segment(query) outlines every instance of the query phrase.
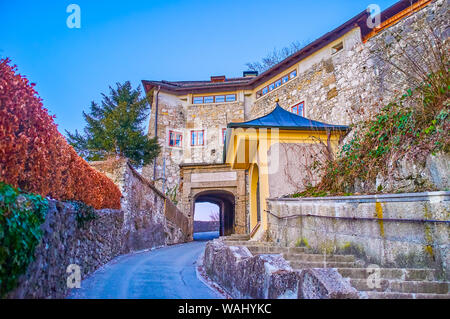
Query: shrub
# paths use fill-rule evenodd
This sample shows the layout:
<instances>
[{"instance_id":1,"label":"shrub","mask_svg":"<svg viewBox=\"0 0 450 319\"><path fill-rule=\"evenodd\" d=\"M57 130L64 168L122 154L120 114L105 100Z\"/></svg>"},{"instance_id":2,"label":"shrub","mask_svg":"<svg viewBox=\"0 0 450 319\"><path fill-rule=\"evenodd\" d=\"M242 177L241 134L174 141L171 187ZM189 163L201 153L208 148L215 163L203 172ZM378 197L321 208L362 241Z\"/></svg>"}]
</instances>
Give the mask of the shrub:
<instances>
[{"instance_id":1,"label":"shrub","mask_svg":"<svg viewBox=\"0 0 450 319\"><path fill-rule=\"evenodd\" d=\"M76 200L81 201L97 209L104 208L119 208L121 194L119 188L107 177L94 169L84 160L78 156L76 152L59 132L53 118L43 106L42 101L38 96L31 83L24 77L16 73L17 67L9 65L10 59L1 59L0 64L0 180L15 187L19 187L25 191L51 197L60 200Z\"/></svg>"},{"instance_id":2,"label":"shrub","mask_svg":"<svg viewBox=\"0 0 450 319\"><path fill-rule=\"evenodd\" d=\"M15 288L18 280L19 276L26 272L27 267L33 259L35 247L39 244L42 233L40 226L44 221L48 206L47 200L38 195L28 194L22 193L20 189L16 189L4 183L0 182L0 298L4 297L7 293Z\"/></svg>"}]
</instances>

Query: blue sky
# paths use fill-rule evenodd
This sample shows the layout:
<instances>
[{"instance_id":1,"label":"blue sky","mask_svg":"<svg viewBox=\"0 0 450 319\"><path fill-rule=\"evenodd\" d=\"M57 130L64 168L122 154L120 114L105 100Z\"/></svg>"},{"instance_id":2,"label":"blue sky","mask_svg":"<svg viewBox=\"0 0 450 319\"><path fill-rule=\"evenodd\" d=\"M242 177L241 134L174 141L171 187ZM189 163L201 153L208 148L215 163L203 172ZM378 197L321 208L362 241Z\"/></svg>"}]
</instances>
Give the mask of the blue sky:
<instances>
[{"instance_id":1,"label":"blue sky","mask_svg":"<svg viewBox=\"0 0 450 319\"><path fill-rule=\"evenodd\" d=\"M123 1L89 0L10 1L0 0L0 57L10 57L19 68L19 72L37 84L36 88L50 112L55 115L60 131L82 129L84 125L81 111L88 110L91 100L100 101L102 92L108 92L108 85L129 80L135 85L140 85L140 80L205 80L212 75L241 76L247 62L258 61L274 49L286 46L294 41L305 42L313 40L328 32L362 11L371 3L377 3L383 11L397 0L314 0L260 0L254 1L230 0L226 1L130 0ZM68 29L66 7L72 3L78 4L81 9L81 29ZM197 210L199 219L204 219L216 206L204 204Z\"/></svg>"}]
</instances>

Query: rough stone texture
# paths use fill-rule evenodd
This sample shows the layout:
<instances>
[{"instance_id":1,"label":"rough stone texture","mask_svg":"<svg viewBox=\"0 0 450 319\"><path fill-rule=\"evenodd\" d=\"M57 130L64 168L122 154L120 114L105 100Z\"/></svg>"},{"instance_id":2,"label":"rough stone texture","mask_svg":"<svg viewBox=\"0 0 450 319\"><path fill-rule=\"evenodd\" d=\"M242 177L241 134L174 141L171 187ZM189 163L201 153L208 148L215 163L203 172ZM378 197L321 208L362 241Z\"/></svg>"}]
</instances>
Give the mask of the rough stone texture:
<instances>
[{"instance_id":1,"label":"rough stone texture","mask_svg":"<svg viewBox=\"0 0 450 319\"><path fill-rule=\"evenodd\" d=\"M199 196L208 195L215 199L220 209L221 219L223 221L228 218L230 213L234 214L232 226L233 233L240 234L244 234L248 232L247 209L246 176L245 170L232 170L227 164L197 165L192 165L184 164L181 170L181 182L179 190L179 196L180 202L178 206L188 217L190 221L190 226L193 231L195 203ZM215 173L209 181L196 182L192 180L192 175L210 174ZM223 206L227 202L220 199L219 195L225 194L232 198L232 206L230 210ZM231 172L236 174L236 180L230 180L226 174Z\"/></svg>"},{"instance_id":2,"label":"rough stone texture","mask_svg":"<svg viewBox=\"0 0 450 319\"><path fill-rule=\"evenodd\" d=\"M280 105L287 110L299 102L305 101L305 116L312 119L329 123L350 125L373 118L376 113L396 96L402 94L409 88L414 86L402 73L383 61L388 60L397 61L406 43L416 43L425 36L429 25L436 34L448 40L449 28L448 0L436 0L421 10L402 20L371 38L365 44L361 40L359 28L349 32L343 39L344 49L335 54L323 52L300 63L297 77L283 86L256 100L251 109L250 119L262 116L273 110L276 99L280 99ZM356 182L355 192L374 193L380 184L386 193L399 191L406 192L415 192L419 185L431 190L442 190L449 189L449 156L441 153L437 156L430 155L423 163L418 163L416 159L404 158L386 163L389 173L384 176L379 176L376 183ZM407 51L413 60L423 63L424 53L420 53L420 46L416 51L411 49ZM296 180L298 174L293 173L289 179ZM299 187L295 191L302 191L305 187ZM398 43L394 38L403 39ZM350 141L352 134L344 142Z\"/></svg>"},{"instance_id":3,"label":"rough stone texture","mask_svg":"<svg viewBox=\"0 0 450 319\"><path fill-rule=\"evenodd\" d=\"M269 210L268 221L270 237L281 246L295 246L302 242L307 244L310 249L319 252L352 254L366 261L384 267L411 268L435 268L440 279L450 278L449 230L450 192L380 195L292 199L268 199ZM430 222L436 220L441 222Z\"/></svg>"},{"instance_id":4,"label":"rough stone texture","mask_svg":"<svg viewBox=\"0 0 450 319\"><path fill-rule=\"evenodd\" d=\"M422 9L403 19L363 42L359 28L355 28L343 36L343 50L333 53L332 47L338 42L330 44L301 61L286 72L297 69L297 77L256 100L256 92L264 86L235 93L238 101L230 103L192 105L192 94L177 96L161 91L158 98L153 101L149 125L149 136L154 136L155 122L156 100L158 100L158 135L160 143L163 147L161 155L156 161L156 176L153 176L153 164L143 168L143 175L149 179L154 179L158 189L177 190L181 187L180 169L179 163L218 163L222 161L223 146L221 130L226 127L227 123L253 119L267 114L272 111L278 99L281 106L289 111L293 105L305 101L305 116L311 119L336 124L355 124L371 118L395 96L404 91L408 86L401 74L382 60L392 51L396 58L407 40L397 43L394 39L398 36L416 40L428 24L439 34L446 38L450 34L448 26L448 1L434 0ZM380 176L377 183L355 185L359 190L363 186L370 192L376 189L381 182L385 192L392 190L414 191L417 183L430 185L430 189L448 189L448 156L434 160L430 157L425 167L415 167L410 163L387 163L394 169L386 176ZM206 142L204 147L190 147L190 133L191 129L205 129ZM172 129L183 132L183 148L168 147L168 132ZM192 213L192 207L184 205L179 197L182 192L176 192L179 207L187 214ZM286 191L281 189L275 191L283 195L292 187L288 186ZM276 74L266 85L283 75ZM305 177L293 174L292 179Z\"/></svg>"},{"instance_id":5,"label":"rough stone texture","mask_svg":"<svg viewBox=\"0 0 450 319\"><path fill-rule=\"evenodd\" d=\"M108 161L92 163L95 168L102 171L118 185L122 192L122 201L121 210L97 210L98 219L89 222L82 228L78 227L76 219L76 212L71 204L54 201L50 201L49 210L42 228L44 232L42 240L35 252L35 259L29 266L25 275L21 277L20 282L16 290L9 294L8 298L64 298L68 292L66 281L69 275L65 272L69 265L74 264L81 266L82 279L115 257L134 251L156 248L168 245L185 242L188 237L188 219L165 197L153 186L142 178L126 161Z\"/></svg>"},{"instance_id":6,"label":"rough stone texture","mask_svg":"<svg viewBox=\"0 0 450 319\"><path fill-rule=\"evenodd\" d=\"M125 212L127 245L143 249L148 248L148 243L155 243L155 246L160 246L174 244L184 242L188 240L190 232L189 227L189 220L182 212L177 209L175 205L154 186L144 178L123 159L113 160L95 162L89 163L96 169L104 173L116 183L120 187L122 194L121 209ZM139 223L145 226L138 230L134 225ZM127 221L135 221L134 223Z\"/></svg>"},{"instance_id":7,"label":"rough stone texture","mask_svg":"<svg viewBox=\"0 0 450 319\"><path fill-rule=\"evenodd\" d=\"M283 257L277 254L269 255L259 255L253 256L246 247L238 246L227 246L220 240L215 240L208 243L205 249L203 265L207 275L235 298L244 299L250 298L259 299L294 299L298 298L305 299L334 298L358 298L357 292L335 269L321 270L294 271Z\"/></svg>"},{"instance_id":8,"label":"rough stone texture","mask_svg":"<svg viewBox=\"0 0 450 319\"><path fill-rule=\"evenodd\" d=\"M329 268L323 269L309 269L301 271L298 292L298 299L359 299L358 294L348 281L342 279L342 277L335 269Z\"/></svg>"},{"instance_id":9,"label":"rough stone texture","mask_svg":"<svg viewBox=\"0 0 450 319\"><path fill-rule=\"evenodd\" d=\"M278 168L273 170L268 176L270 197L278 197L293 194L305 188L305 185L315 185L320 181L322 174L318 169L313 169L326 161L326 146L318 143L278 143L276 147L272 146L269 151L268 156L271 160L277 159L276 164Z\"/></svg>"},{"instance_id":10,"label":"rough stone texture","mask_svg":"<svg viewBox=\"0 0 450 319\"><path fill-rule=\"evenodd\" d=\"M158 139L162 149L161 153L156 160L156 177L153 176L154 168L153 164L144 167L142 173L144 177L150 180L155 179L158 189L163 189L163 178L167 179L164 185L166 190L180 189L180 163L222 163L223 155L223 144L222 129L226 128L227 123L235 121L244 121L244 110L243 95L237 94L238 101L230 103L218 103L195 105L191 104L192 98L185 100L160 92L158 99ZM190 130L204 130L205 141L204 146L191 146ZM169 130L180 131L183 135L183 147L169 147ZM151 110L149 126L149 137L155 137L155 117L156 107L155 102ZM177 191L176 195L181 194Z\"/></svg>"},{"instance_id":11,"label":"rough stone texture","mask_svg":"<svg viewBox=\"0 0 450 319\"><path fill-rule=\"evenodd\" d=\"M450 189L450 155L442 152L435 155L429 154L425 161L421 162L407 156L395 161L391 160L387 163L390 172L386 176L379 174L375 182L370 184L358 180L355 184L355 192L367 191L375 192L378 187L382 187L383 192L410 192L423 188L439 190L445 190Z\"/></svg>"},{"instance_id":12,"label":"rough stone texture","mask_svg":"<svg viewBox=\"0 0 450 319\"><path fill-rule=\"evenodd\" d=\"M101 266L117 256L128 252L134 248L138 249L142 247L133 247L126 243L124 211L115 210L103 210L97 211L99 219L86 223L84 228L79 228L75 217L76 213L71 204L54 201L50 201L45 223L42 225L43 237L34 254L35 260L30 264L26 273L21 278L17 289L9 294L8 298L63 298L68 294L67 279L69 275L66 271L67 267L72 264L80 265L82 278L84 278ZM135 228L139 229L143 226L136 222Z\"/></svg>"}]
</instances>

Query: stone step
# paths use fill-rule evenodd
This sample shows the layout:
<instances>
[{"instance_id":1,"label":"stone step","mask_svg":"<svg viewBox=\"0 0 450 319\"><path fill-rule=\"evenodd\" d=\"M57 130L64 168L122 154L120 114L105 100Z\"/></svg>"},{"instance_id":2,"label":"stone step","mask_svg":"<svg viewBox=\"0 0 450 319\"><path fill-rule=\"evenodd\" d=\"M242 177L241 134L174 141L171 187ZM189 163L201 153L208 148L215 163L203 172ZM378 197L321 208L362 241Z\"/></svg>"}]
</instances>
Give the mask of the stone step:
<instances>
[{"instance_id":1,"label":"stone step","mask_svg":"<svg viewBox=\"0 0 450 319\"><path fill-rule=\"evenodd\" d=\"M396 292L405 293L420 293L425 294L429 293L438 294L448 294L448 282L424 281L408 281L394 280L380 279L379 285L380 289L372 286L373 283L365 279L350 279L350 282L354 288L360 291Z\"/></svg>"},{"instance_id":2,"label":"stone step","mask_svg":"<svg viewBox=\"0 0 450 319\"><path fill-rule=\"evenodd\" d=\"M241 241L235 240L237 241L229 240L225 240L224 243L230 246L271 246L276 247L271 243L265 242L247 241Z\"/></svg>"},{"instance_id":3,"label":"stone step","mask_svg":"<svg viewBox=\"0 0 450 319\"><path fill-rule=\"evenodd\" d=\"M304 252L304 248L300 247L286 247L266 246L247 246L247 247L253 255L264 254L277 254L290 253L294 253L298 254Z\"/></svg>"},{"instance_id":4,"label":"stone step","mask_svg":"<svg viewBox=\"0 0 450 319\"><path fill-rule=\"evenodd\" d=\"M322 262L326 261L333 262L354 262L356 258L352 255L332 255L310 254L298 254L286 253L288 254L283 254L283 257L288 261L299 261L318 262Z\"/></svg>"},{"instance_id":5,"label":"stone step","mask_svg":"<svg viewBox=\"0 0 450 319\"><path fill-rule=\"evenodd\" d=\"M377 292L369 291L367 292L366 292L368 300L369 299L450 299L450 294L437 294L429 293L425 294L421 293L411 293L389 292Z\"/></svg>"},{"instance_id":6,"label":"stone step","mask_svg":"<svg viewBox=\"0 0 450 319\"><path fill-rule=\"evenodd\" d=\"M230 235L232 236L220 237L225 241L246 241L250 240L250 236L248 235Z\"/></svg>"},{"instance_id":7,"label":"stone step","mask_svg":"<svg viewBox=\"0 0 450 319\"><path fill-rule=\"evenodd\" d=\"M380 268L379 271L380 277L383 279L394 279L408 281L417 281L424 280L431 281L435 280L435 270L431 269L412 269L390 268ZM338 268L339 273L345 278L362 279L367 279L369 275L373 273L373 270L369 273L367 268Z\"/></svg>"},{"instance_id":8,"label":"stone step","mask_svg":"<svg viewBox=\"0 0 450 319\"><path fill-rule=\"evenodd\" d=\"M293 269L300 269L321 268L345 268L356 267L356 264L353 262L339 262L327 261L326 263L322 262L300 261L290 261L289 263Z\"/></svg>"}]
</instances>

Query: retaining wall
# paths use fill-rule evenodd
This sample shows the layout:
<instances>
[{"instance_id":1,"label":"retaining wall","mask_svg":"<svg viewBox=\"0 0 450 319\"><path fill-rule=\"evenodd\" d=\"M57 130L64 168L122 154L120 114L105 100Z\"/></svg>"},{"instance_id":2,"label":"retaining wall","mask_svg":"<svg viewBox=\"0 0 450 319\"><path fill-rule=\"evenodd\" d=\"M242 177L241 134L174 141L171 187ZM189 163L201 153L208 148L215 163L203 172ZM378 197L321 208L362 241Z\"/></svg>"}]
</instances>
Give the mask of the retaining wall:
<instances>
[{"instance_id":1,"label":"retaining wall","mask_svg":"<svg viewBox=\"0 0 450 319\"><path fill-rule=\"evenodd\" d=\"M372 263L385 267L413 267L437 269L441 277L448 280L450 268L449 245L450 215L450 191L442 192L335 197L292 199L286 198L268 199L268 234L270 239L281 246L306 246L319 252L351 253Z\"/></svg>"},{"instance_id":2,"label":"retaining wall","mask_svg":"<svg viewBox=\"0 0 450 319\"><path fill-rule=\"evenodd\" d=\"M67 279L70 274L66 272L68 266L74 264L80 267L82 279L86 278L91 273L117 256L135 251L162 247L187 241L188 225L187 218L161 193L142 177L125 161L120 161L93 163L94 167L98 169L102 168L109 171L106 175L112 178L122 191L121 210L114 210L108 209L96 211L97 219L86 222L83 226L78 225L75 208L69 203L50 200L46 220L42 226L43 236L34 254L35 258L19 281L18 288L9 294L7 298L64 298L69 292L67 285Z\"/></svg>"},{"instance_id":3,"label":"retaining wall","mask_svg":"<svg viewBox=\"0 0 450 319\"><path fill-rule=\"evenodd\" d=\"M220 240L215 240L207 243L204 255L203 266L208 277L218 284L234 298L243 299L339 299L358 298L357 291L334 269L315 269L293 270L282 256L278 254L253 256L247 247L240 247L228 246Z\"/></svg>"}]
</instances>

